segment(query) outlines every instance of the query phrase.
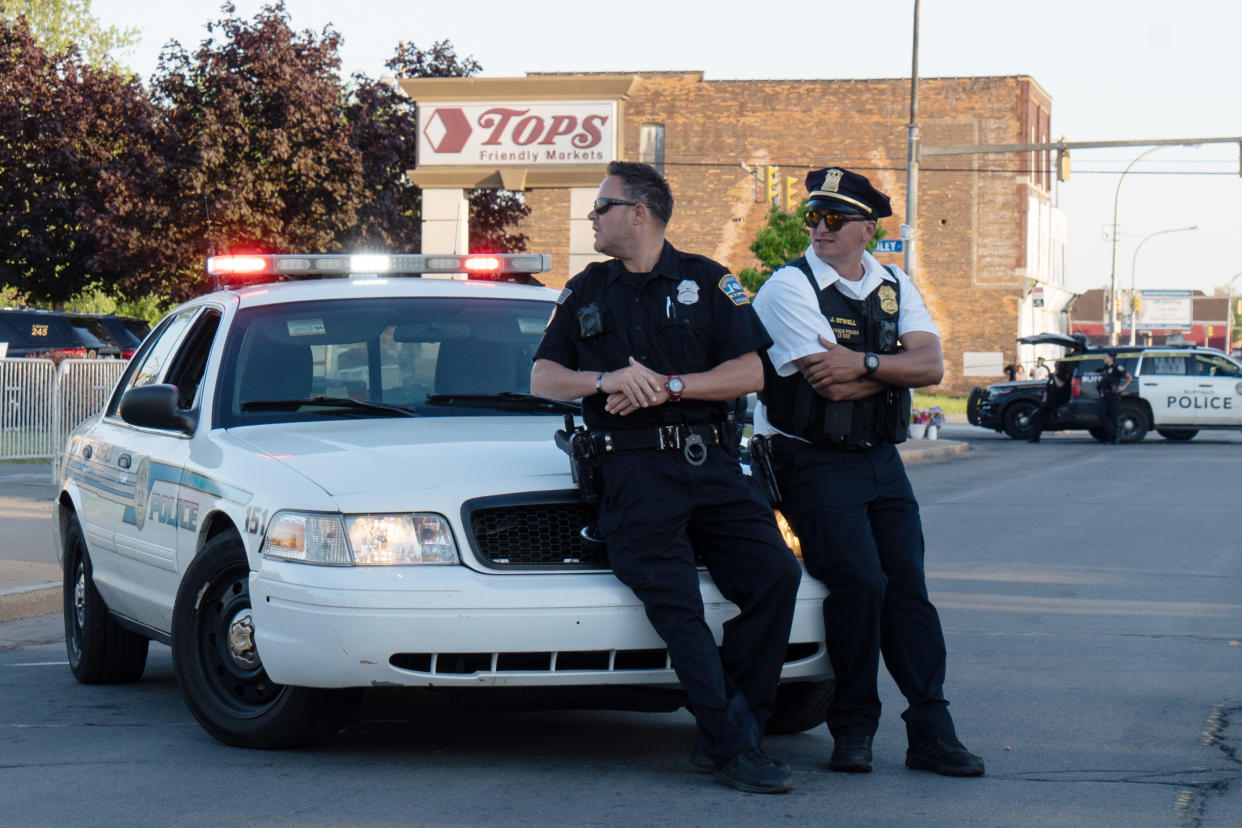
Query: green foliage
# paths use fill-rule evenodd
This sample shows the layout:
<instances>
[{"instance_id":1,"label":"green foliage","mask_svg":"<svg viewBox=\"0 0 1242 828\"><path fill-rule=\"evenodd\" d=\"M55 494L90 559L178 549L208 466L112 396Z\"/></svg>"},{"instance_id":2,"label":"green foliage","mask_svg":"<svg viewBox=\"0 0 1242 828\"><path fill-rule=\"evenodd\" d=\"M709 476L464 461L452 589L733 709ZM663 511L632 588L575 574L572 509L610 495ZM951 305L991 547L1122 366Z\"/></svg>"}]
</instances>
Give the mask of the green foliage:
<instances>
[{"instance_id":1,"label":"green foliage","mask_svg":"<svg viewBox=\"0 0 1242 828\"><path fill-rule=\"evenodd\" d=\"M769 213L768 223L759 232L750 248L762 264L762 269L745 268L738 275L739 280L748 291L755 293L775 270L804 253L809 244L809 233L803 222L802 215L806 205L805 199L793 214L786 213L774 206ZM885 237L883 227L877 224L876 233L868 243L867 250L873 252L879 240Z\"/></svg>"},{"instance_id":2,"label":"green foliage","mask_svg":"<svg viewBox=\"0 0 1242 828\"><path fill-rule=\"evenodd\" d=\"M53 54L65 53L71 46L76 48L87 63L99 69L118 69L111 53L115 51L125 51L137 44L140 34L136 28L122 29L115 27L105 27L90 13L91 0L0 0L0 16L12 22L24 17L38 43L46 51Z\"/></svg>"},{"instance_id":3,"label":"green foliage","mask_svg":"<svg viewBox=\"0 0 1242 828\"><path fill-rule=\"evenodd\" d=\"M29 300L28 294L11 285L4 284L0 284L0 307L17 307L27 305Z\"/></svg>"}]
</instances>

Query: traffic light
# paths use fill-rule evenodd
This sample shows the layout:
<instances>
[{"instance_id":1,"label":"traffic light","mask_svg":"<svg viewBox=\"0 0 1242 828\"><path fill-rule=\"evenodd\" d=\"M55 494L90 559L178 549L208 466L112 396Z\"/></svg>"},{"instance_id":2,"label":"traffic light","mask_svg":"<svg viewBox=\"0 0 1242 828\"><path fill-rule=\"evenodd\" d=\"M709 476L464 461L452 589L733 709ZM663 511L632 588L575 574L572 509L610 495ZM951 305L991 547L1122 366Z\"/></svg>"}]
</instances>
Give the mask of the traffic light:
<instances>
[{"instance_id":1,"label":"traffic light","mask_svg":"<svg viewBox=\"0 0 1242 828\"><path fill-rule=\"evenodd\" d=\"M780 168L776 165L767 165L766 170L766 199L769 204L773 206L778 206L780 197Z\"/></svg>"},{"instance_id":2,"label":"traffic light","mask_svg":"<svg viewBox=\"0 0 1242 828\"><path fill-rule=\"evenodd\" d=\"M1132 298L1132 308L1135 315L1140 314L1142 310L1142 298L1141 294L1135 293Z\"/></svg>"},{"instance_id":3,"label":"traffic light","mask_svg":"<svg viewBox=\"0 0 1242 828\"><path fill-rule=\"evenodd\" d=\"M1069 181L1071 164L1070 159L1070 153L1068 149L1058 149L1056 161L1057 163L1057 179L1060 181Z\"/></svg>"},{"instance_id":4,"label":"traffic light","mask_svg":"<svg viewBox=\"0 0 1242 828\"><path fill-rule=\"evenodd\" d=\"M796 209L800 201L798 189L798 179L793 176L785 176L782 178L781 193L781 204L784 212L792 214Z\"/></svg>"}]
</instances>

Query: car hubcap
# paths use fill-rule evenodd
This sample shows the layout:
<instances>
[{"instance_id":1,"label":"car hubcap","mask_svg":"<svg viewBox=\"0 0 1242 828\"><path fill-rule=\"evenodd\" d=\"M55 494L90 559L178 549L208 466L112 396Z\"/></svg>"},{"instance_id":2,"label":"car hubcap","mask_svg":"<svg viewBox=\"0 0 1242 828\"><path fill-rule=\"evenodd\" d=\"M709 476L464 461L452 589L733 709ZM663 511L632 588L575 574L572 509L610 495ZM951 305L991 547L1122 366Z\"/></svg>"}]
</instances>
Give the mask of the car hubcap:
<instances>
[{"instance_id":1,"label":"car hubcap","mask_svg":"<svg viewBox=\"0 0 1242 828\"><path fill-rule=\"evenodd\" d=\"M80 562L77 568L77 575L74 588L74 596L73 596L75 616L77 626L80 630L85 624L85 603L86 583L84 565Z\"/></svg>"},{"instance_id":2,"label":"car hubcap","mask_svg":"<svg viewBox=\"0 0 1242 828\"><path fill-rule=\"evenodd\" d=\"M228 632L228 648L230 657L237 666L245 670L251 670L257 667L260 662L254 644L254 626L249 610L245 609L238 612L233 618L229 625Z\"/></svg>"}]
</instances>

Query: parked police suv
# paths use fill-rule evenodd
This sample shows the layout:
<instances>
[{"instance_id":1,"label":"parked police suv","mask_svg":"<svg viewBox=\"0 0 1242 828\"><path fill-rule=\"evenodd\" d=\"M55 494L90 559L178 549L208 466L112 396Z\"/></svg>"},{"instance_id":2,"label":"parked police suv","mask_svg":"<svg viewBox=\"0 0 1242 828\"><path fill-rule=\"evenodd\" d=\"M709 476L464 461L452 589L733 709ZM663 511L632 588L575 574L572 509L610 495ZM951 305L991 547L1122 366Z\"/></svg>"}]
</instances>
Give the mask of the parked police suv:
<instances>
[{"instance_id":1,"label":"parked police suv","mask_svg":"<svg viewBox=\"0 0 1242 828\"><path fill-rule=\"evenodd\" d=\"M1242 429L1242 364L1218 350L1200 347L1154 346L1117 346L1117 362L1136 378L1121 398L1118 430L1122 442L1140 442L1152 428L1168 440L1191 440L1202 429ZM1084 339L1047 333L1019 339L1023 344L1055 344L1067 347L1067 354L1059 362L1073 366L1071 399L1055 411L1048 427L1052 430L1086 429L1099 441L1106 437L1098 425L1098 383L1105 349L1089 346ZM968 400L967 414L971 424L1004 432L1014 439L1026 439L1031 433L1030 416L1041 401L1045 380L998 383L973 389Z\"/></svg>"},{"instance_id":2,"label":"parked police suv","mask_svg":"<svg viewBox=\"0 0 1242 828\"><path fill-rule=\"evenodd\" d=\"M634 595L609 572L605 551L579 533L594 517L573 486L567 460L553 436L576 406L529 395L531 358L555 306L556 291L521 282L549 267L545 254L477 257L416 255L384 257L298 255L215 257L208 266L223 288L178 307L159 323L132 360L104 409L72 433L60 474L54 526L64 571L65 625L71 672L84 683L137 681L143 673L150 639L171 644L176 679L194 716L211 735L230 745L269 748L308 744L331 736L351 716L364 687L414 687L497 694L505 688L591 690L619 707L673 710L683 702L666 651ZM805 730L822 722L832 680L823 643L822 586L803 579L773 731ZM717 635L736 611L701 570L700 584L708 622ZM472 271L491 278L407 278Z\"/></svg>"}]
</instances>

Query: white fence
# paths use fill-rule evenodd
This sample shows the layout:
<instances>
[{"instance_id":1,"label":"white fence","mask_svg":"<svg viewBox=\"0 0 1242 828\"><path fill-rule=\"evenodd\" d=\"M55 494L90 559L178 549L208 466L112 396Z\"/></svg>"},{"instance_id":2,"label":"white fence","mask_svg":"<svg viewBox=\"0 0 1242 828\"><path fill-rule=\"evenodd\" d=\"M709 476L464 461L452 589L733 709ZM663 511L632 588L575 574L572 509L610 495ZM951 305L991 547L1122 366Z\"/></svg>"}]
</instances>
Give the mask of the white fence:
<instances>
[{"instance_id":1,"label":"white fence","mask_svg":"<svg viewBox=\"0 0 1242 828\"><path fill-rule=\"evenodd\" d=\"M126 361L114 359L64 359L58 365L50 359L0 359L0 390L2 409L0 413L0 460L19 459L52 459L54 469L70 432L86 418L103 408L111 391L126 367Z\"/></svg>"}]
</instances>

